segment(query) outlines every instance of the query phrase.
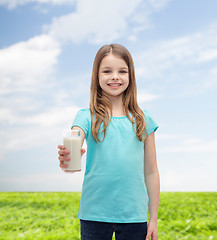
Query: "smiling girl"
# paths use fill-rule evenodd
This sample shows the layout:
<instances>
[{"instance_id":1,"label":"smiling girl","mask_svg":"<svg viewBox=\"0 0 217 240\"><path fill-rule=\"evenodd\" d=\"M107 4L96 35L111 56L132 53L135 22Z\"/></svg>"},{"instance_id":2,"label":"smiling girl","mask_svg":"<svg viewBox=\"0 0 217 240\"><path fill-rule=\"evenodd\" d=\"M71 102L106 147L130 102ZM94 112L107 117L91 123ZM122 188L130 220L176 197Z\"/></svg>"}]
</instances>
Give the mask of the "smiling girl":
<instances>
[{"instance_id":1,"label":"smiling girl","mask_svg":"<svg viewBox=\"0 0 217 240\"><path fill-rule=\"evenodd\" d=\"M79 209L79 213L81 236L81 240L111 240L114 231L116 240L158 240L157 223L160 187L158 167L157 167L155 143L155 132L159 126L153 119L149 111L140 109L137 102L137 92L134 65L132 57L127 49L119 44L111 44L102 46L97 53L93 65L92 77L90 89L91 96L89 108L80 109L77 114L72 125L72 129L77 129L81 130L82 146L85 138L87 145L87 152L86 167ZM68 160L69 151L62 145L59 145L59 155L60 167L64 169L68 166L63 162ZM83 155L85 151L82 147L81 154Z\"/></svg>"}]
</instances>

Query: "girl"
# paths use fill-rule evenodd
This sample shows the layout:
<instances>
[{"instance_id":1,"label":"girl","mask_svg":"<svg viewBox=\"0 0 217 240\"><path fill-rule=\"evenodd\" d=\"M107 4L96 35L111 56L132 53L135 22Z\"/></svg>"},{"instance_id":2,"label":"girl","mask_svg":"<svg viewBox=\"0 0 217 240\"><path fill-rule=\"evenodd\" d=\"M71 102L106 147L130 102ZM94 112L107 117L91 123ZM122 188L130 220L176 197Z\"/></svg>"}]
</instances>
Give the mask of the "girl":
<instances>
[{"instance_id":1,"label":"girl","mask_svg":"<svg viewBox=\"0 0 217 240\"><path fill-rule=\"evenodd\" d=\"M160 190L159 175L156 158L155 139L154 133L159 126L153 119L149 111L140 109L137 102L137 95L135 75L133 59L127 49L119 44L109 44L100 48L96 55L93 66L91 85L90 104L90 108L87 108L79 110L72 125L72 129L77 129L81 130L82 146L85 138L87 143L87 151L86 168L81 196L78 216L80 220L81 240L111 240L114 231L116 240L158 240L157 224L159 197ZM69 152L63 145L58 145L60 166L63 170L68 166L64 162L70 159L68 157ZM81 147L81 155L86 151ZM147 227L148 215L149 209L149 222Z\"/></svg>"}]
</instances>

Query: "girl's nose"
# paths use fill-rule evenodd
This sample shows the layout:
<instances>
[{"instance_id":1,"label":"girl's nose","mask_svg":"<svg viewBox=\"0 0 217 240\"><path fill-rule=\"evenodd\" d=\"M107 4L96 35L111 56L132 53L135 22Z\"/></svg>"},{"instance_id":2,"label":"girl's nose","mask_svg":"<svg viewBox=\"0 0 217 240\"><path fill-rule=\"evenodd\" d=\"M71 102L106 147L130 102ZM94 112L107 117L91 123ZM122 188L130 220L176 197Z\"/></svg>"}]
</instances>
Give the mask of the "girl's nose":
<instances>
[{"instance_id":1,"label":"girl's nose","mask_svg":"<svg viewBox=\"0 0 217 240\"><path fill-rule=\"evenodd\" d=\"M113 72L112 79L118 79L118 73L117 72Z\"/></svg>"}]
</instances>

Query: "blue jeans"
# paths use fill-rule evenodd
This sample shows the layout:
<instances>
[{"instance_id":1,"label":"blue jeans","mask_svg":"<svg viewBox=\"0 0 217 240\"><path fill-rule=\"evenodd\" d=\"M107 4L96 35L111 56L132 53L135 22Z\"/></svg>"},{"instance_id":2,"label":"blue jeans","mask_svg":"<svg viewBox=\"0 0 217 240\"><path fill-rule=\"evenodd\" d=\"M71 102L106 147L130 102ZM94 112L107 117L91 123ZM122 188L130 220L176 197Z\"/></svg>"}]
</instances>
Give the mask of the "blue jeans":
<instances>
[{"instance_id":1,"label":"blue jeans","mask_svg":"<svg viewBox=\"0 0 217 240\"><path fill-rule=\"evenodd\" d=\"M116 223L100 222L96 221L82 220L80 219L81 240L112 240L113 232L115 232L115 239L118 240L145 240L147 233L147 222L131 223Z\"/></svg>"}]
</instances>

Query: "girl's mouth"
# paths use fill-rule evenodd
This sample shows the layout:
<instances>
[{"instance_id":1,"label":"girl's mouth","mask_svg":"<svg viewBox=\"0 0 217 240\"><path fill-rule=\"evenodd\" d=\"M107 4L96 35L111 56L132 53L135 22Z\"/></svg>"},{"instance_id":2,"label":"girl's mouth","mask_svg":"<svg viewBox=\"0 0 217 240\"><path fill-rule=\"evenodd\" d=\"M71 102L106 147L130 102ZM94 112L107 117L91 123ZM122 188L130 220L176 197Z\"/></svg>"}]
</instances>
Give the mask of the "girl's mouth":
<instances>
[{"instance_id":1,"label":"girl's mouth","mask_svg":"<svg viewBox=\"0 0 217 240\"><path fill-rule=\"evenodd\" d=\"M120 87L122 84L108 84L108 86L115 89Z\"/></svg>"}]
</instances>

